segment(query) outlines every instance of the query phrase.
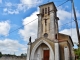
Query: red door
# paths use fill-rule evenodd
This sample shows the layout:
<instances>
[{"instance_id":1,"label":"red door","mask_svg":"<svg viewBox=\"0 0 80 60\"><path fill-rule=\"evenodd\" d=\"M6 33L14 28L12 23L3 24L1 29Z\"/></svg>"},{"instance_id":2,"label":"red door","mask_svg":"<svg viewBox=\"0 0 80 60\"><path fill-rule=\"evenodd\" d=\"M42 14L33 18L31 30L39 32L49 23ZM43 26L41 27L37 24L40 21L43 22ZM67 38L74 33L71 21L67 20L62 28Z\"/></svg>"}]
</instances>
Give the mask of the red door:
<instances>
[{"instance_id":1,"label":"red door","mask_svg":"<svg viewBox=\"0 0 80 60\"><path fill-rule=\"evenodd\" d=\"M49 60L49 50L44 50L43 53L43 60Z\"/></svg>"}]
</instances>

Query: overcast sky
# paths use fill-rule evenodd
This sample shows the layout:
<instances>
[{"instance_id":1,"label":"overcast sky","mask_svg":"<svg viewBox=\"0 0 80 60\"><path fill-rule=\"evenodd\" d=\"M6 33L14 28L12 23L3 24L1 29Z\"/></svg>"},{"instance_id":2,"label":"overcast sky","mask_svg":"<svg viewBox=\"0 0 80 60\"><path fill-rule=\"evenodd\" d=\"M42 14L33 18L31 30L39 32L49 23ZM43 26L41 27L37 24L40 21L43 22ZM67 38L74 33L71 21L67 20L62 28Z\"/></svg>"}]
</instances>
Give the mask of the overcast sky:
<instances>
[{"instance_id":1,"label":"overcast sky","mask_svg":"<svg viewBox=\"0 0 80 60\"><path fill-rule=\"evenodd\" d=\"M62 4L63 3L67 0L44 0L46 1L42 0L0 0L0 51L4 54L12 54L16 53L14 54L19 55L22 53L27 53L27 46L28 40L30 36L32 37L32 41L34 41L36 39L37 35L37 26L38 22L37 24L38 19L36 18L38 18L36 14L40 13L39 12L39 7L37 6L47 3L48 1L53 2L54 2L56 6L58 11L57 10L57 15L59 18L60 19L58 23L59 23L59 32L65 34L70 35L72 38L73 42L77 42L76 43L78 42L77 38L76 33L74 18L71 6L71 2L70 1L66 2L68 3ZM79 28L80 30L80 0L74 0L74 1L76 12L77 17L78 21ZM59 6L60 5L62 6Z\"/></svg>"}]
</instances>

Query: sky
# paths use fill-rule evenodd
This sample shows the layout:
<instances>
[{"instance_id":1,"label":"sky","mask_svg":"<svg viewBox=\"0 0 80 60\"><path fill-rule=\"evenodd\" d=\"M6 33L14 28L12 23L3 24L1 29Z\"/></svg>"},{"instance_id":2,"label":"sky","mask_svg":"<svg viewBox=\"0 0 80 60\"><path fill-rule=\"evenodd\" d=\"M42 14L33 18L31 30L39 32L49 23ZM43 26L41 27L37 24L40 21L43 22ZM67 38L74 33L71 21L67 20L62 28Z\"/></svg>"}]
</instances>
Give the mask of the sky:
<instances>
[{"instance_id":1,"label":"sky","mask_svg":"<svg viewBox=\"0 0 80 60\"><path fill-rule=\"evenodd\" d=\"M74 17L71 5L71 1L69 1L65 3L64 2L67 0L0 0L0 52L2 52L2 54L11 54L20 55L22 53L27 53L27 46L29 39L30 35L32 38L32 42L35 41L36 37L37 39L37 29L38 31L37 27L38 23L36 22L38 22L38 18L37 15L39 12L39 5L40 5L50 2L54 2L55 5L57 9L57 16L58 16L60 20L58 21L59 25L59 33L61 33L65 34L70 35L74 43L78 43L76 30L76 26L74 21ZM74 0L74 4L76 12L77 19L79 28L80 31L80 6L79 8L80 4L80 0ZM65 4L62 4L63 2ZM75 47L76 49L76 44Z\"/></svg>"}]
</instances>

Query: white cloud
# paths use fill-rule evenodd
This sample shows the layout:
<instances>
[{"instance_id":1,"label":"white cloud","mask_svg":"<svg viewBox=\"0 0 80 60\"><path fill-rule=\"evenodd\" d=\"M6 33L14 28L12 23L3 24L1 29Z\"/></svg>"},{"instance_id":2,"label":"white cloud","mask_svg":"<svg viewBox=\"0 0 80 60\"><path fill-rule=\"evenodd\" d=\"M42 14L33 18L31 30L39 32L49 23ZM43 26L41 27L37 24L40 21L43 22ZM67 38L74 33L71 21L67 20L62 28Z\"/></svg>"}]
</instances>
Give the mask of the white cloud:
<instances>
[{"instance_id":1,"label":"white cloud","mask_svg":"<svg viewBox=\"0 0 80 60\"><path fill-rule=\"evenodd\" d=\"M59 20L65 20L69 19L74 18L74 14L73 11L66 11L66 8L68 9L70 7L66 6L63 8L64 7L59 7L57 12L57 16L61 19ZM80 13L79 10L76 9L76 16L79 17L80 17ZM67 7L68 7L68 8L67 8Z\"/></svg>"},{"instance_id":2,"label":"white cloud","mask_svg":"<svg viewBox=\"0 0 80 60\"><path fill-rule=\"evenodd\" d=\"M69 19L71 22L70 18L71 20L71 12L66 11L66 10L61 7L59 9L58 7L57 16L58 16L60 20L58 22L59 26L59 30L61 30L63 28L62 25L63 24L67 23L68 21L69 23ZM66 22L65 23L65 21L66 21Z\"/></svg>"},{"instance_id":3,"label":"white cloud","mask_svg":"<svg viewBox=\"0 0 80 60\"><path fill-rule=\"evenodd\" d=\"M17 8L16 7L17 5L10 2L6 2L5 4L6 8L3 9L3 14L18 14L19 12ZM15 8L15 9L14 10L14 8Z\"/></svg>"},{"instance_id":4,"label":"white cloud","mask_svg":"<svg viewBox=\"0 0 80 60\"><path fill-rule=\"evenodd\" d=\"M59 9L57 13L59 14L57 14L60 19L61 20L70 19L71 17L71 12L66 11L63 9Z\"/></svg>"},{"instance_id":5,"label":"white cloud","mask_svg":"<svg viewBox=\"0 0 80 60\"><path fill-rule=\"evenodd\" d=\"M78 10L76 10L76 16L79 17L80 17L80 11Z\"/></svg>"},{"instance_id":6,"label":"white cloud","mask_svg":"<svg viewBox=\"0 0 80 60\"><path fill-rule=\"evenodd\" d=\"M5 12L9 9L6 8L4 8L3 11Z\"/></svg>"},{"instance_id":7,"label":"white cloud","mask_svg":"<svg viewBox=\"0 0 80 60\"><path fill-rule=\"evenodd\" d=\"M24 40L28 40L30 36L32 36L32 41L34 41L37 35L37 22L38 22L38 19L36 21L35 18L38 18L36 14L38 14L38 11L34 12L31 16L25 18L25 19L23 19L23 25L25 25L24 27L24 29L21 29L19 30L19 33L24 38ZM34 19L35 21L33 21ZM30 21L31 23L29 23ZM26 25L27 23L28 25ZM31 21L32 21L32 22ZM29 24L28 23L29 23Z\"/></svg>"},{"instance_id":8,"label":"white cloud","mask_svg":"<svg viewBox=\"0 0 80 60\"><path fill-rule=\"evenodd\" d=\"M0 0L0 3L2 3L2 0Z\"/></svg>"},{"instance_id":9,"label":"white cloud","mask_svg":"<svg viewBox=\"0 0 80 60\"><path fill-rule=\"evenodd\" d=\"M35 7L41 3L42 3L42 0L20 0L20 2L22 3L18 4L18 10L23 10L24 11L30 8ZM34 1L34 3L32 2Z\"/></svg>"},{"instance_id":10,"label":"white cloud","mask_svg":"<svg viewBox=\"0 0 80 60\"><path fill-rule=\"evenodd\" d=\"M9 7L11 7L13 4L10 2L7 3L6 1L5 5Z\"/></svg>"},{"instance_id":11,"label":"white cloud","mask_svg":"<svg viewBox=\"0 0 80 60\"><path fill-rule=\"evenodd\" d=\"M20 13L16 10L13 10L11 9L7 11L9 14L17 14Z\"/></svg>"},{"instance_id":12,"label":"white cloud","mask_svg":"<svg viewBox=\"0 0 80 60\"><path fill-rule=\"evenodd\" d=\"M77 35L76 28L72 28L68 29L65 29L59 32L65 34L70 35L73 41L73 42L78 43Z\"/></svg>"},{"instance_id":13,"label":"white cloud","mask_svg":"<svg viewBox=\"0 0 80 60\"><path fill-rule=\"evenodd\" d=\"M7 36L10 30L10 24L8 20L6 21L1 21L0 24L0 35L2 35Z\"/></svg>"},{"instance_id":14,"label":"white cloud","mask_svg":"<svg viewBox=\"0 0 80 60\"><path fill-rule=\"evenodd\" d=\"M20 44L17 40L5 39L4 40L0 40L0 51L4 54L12 54L16 53L16 55L20 55L22 53L26 53L27 52L27 48L26 45L24 45Z\"/></svg>"},{"instance_id":15,"label":"white cloud","mask_svg":"<svg viewBox=\"0 0 80 60\"><path fill-rule=\"evenodd\" d=\"M73 28L75 26L74 21L74 16L73 12L69 11L71 12L64 10L66 9L61 7L59 8L58 9L57 16L58 16L60 20L58 21L59 23L59 29L63 29L62 25L63 27L63 23L64 24L66 24L66 26L70 26L71 22L70 24L71 21L73 26L74 24ZM78 19L80 17L80 13L77 9L76 11L76 15ZM79 22L78 21L78 23L79 23ZM65 25L64 25L64 26L65 26Z\"/></svg>"},{"instance_id":16,"label":"white cloud","mask_svg":"<svg viewBox=\"0 0 80 60\"><path fill-rule=\"evenodd\" d=\"M22 4L28 7L29 8L33 7L37 5L43 1L40 0L20 0ZM34 3L32 2L34 1Z\"/></svg>"},{"instance_id":17,"label":"white cloud","mask_svg":"<svg viewBox=\"0 0 80 60\"><path fill-rule=\"evenodd\" d=\"M2 14L18 14L20 12L18 10L14 10L10 8L11 9L5 8L3 10L4 13Z\"/></svg>"},{"instance_id":18,"label":"white cloud","mask_svg":"<svg viewBox=\"0 0 80 60\"><path fill-rule=\"evenodd\" d=\"M19 14L19 12L23 11L24 12L28 9L34 7L35 7L40 3L43 1L41 0L20 0L20 3L18 4L14 4L10 2L6 2L5 4L6 8L3 9L4 14ZM32 2L34 1L34 3Z\"/></svg>"}]
</instances>

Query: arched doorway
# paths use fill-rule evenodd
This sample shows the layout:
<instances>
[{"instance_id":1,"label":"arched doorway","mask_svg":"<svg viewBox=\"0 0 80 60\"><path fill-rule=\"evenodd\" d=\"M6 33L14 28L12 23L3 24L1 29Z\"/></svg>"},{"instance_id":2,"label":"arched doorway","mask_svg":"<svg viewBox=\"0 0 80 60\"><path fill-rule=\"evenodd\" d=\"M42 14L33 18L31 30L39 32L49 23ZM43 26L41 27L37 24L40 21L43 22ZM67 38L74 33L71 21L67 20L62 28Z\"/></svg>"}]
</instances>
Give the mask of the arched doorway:
<instances>
[{"instance_id":1,"label":"arched doorway","mask_svg":"<svg viewBox=\"0 0 80 60\"><path fill-rule=\"evenodd\" d=\"M29 60L47 60L45 59L50 60L54 60L54 54L53 50L49 44L49 43L44 40L40 40L34 47L31 53L31 59Z\"/></svg>"}]
</instances>

